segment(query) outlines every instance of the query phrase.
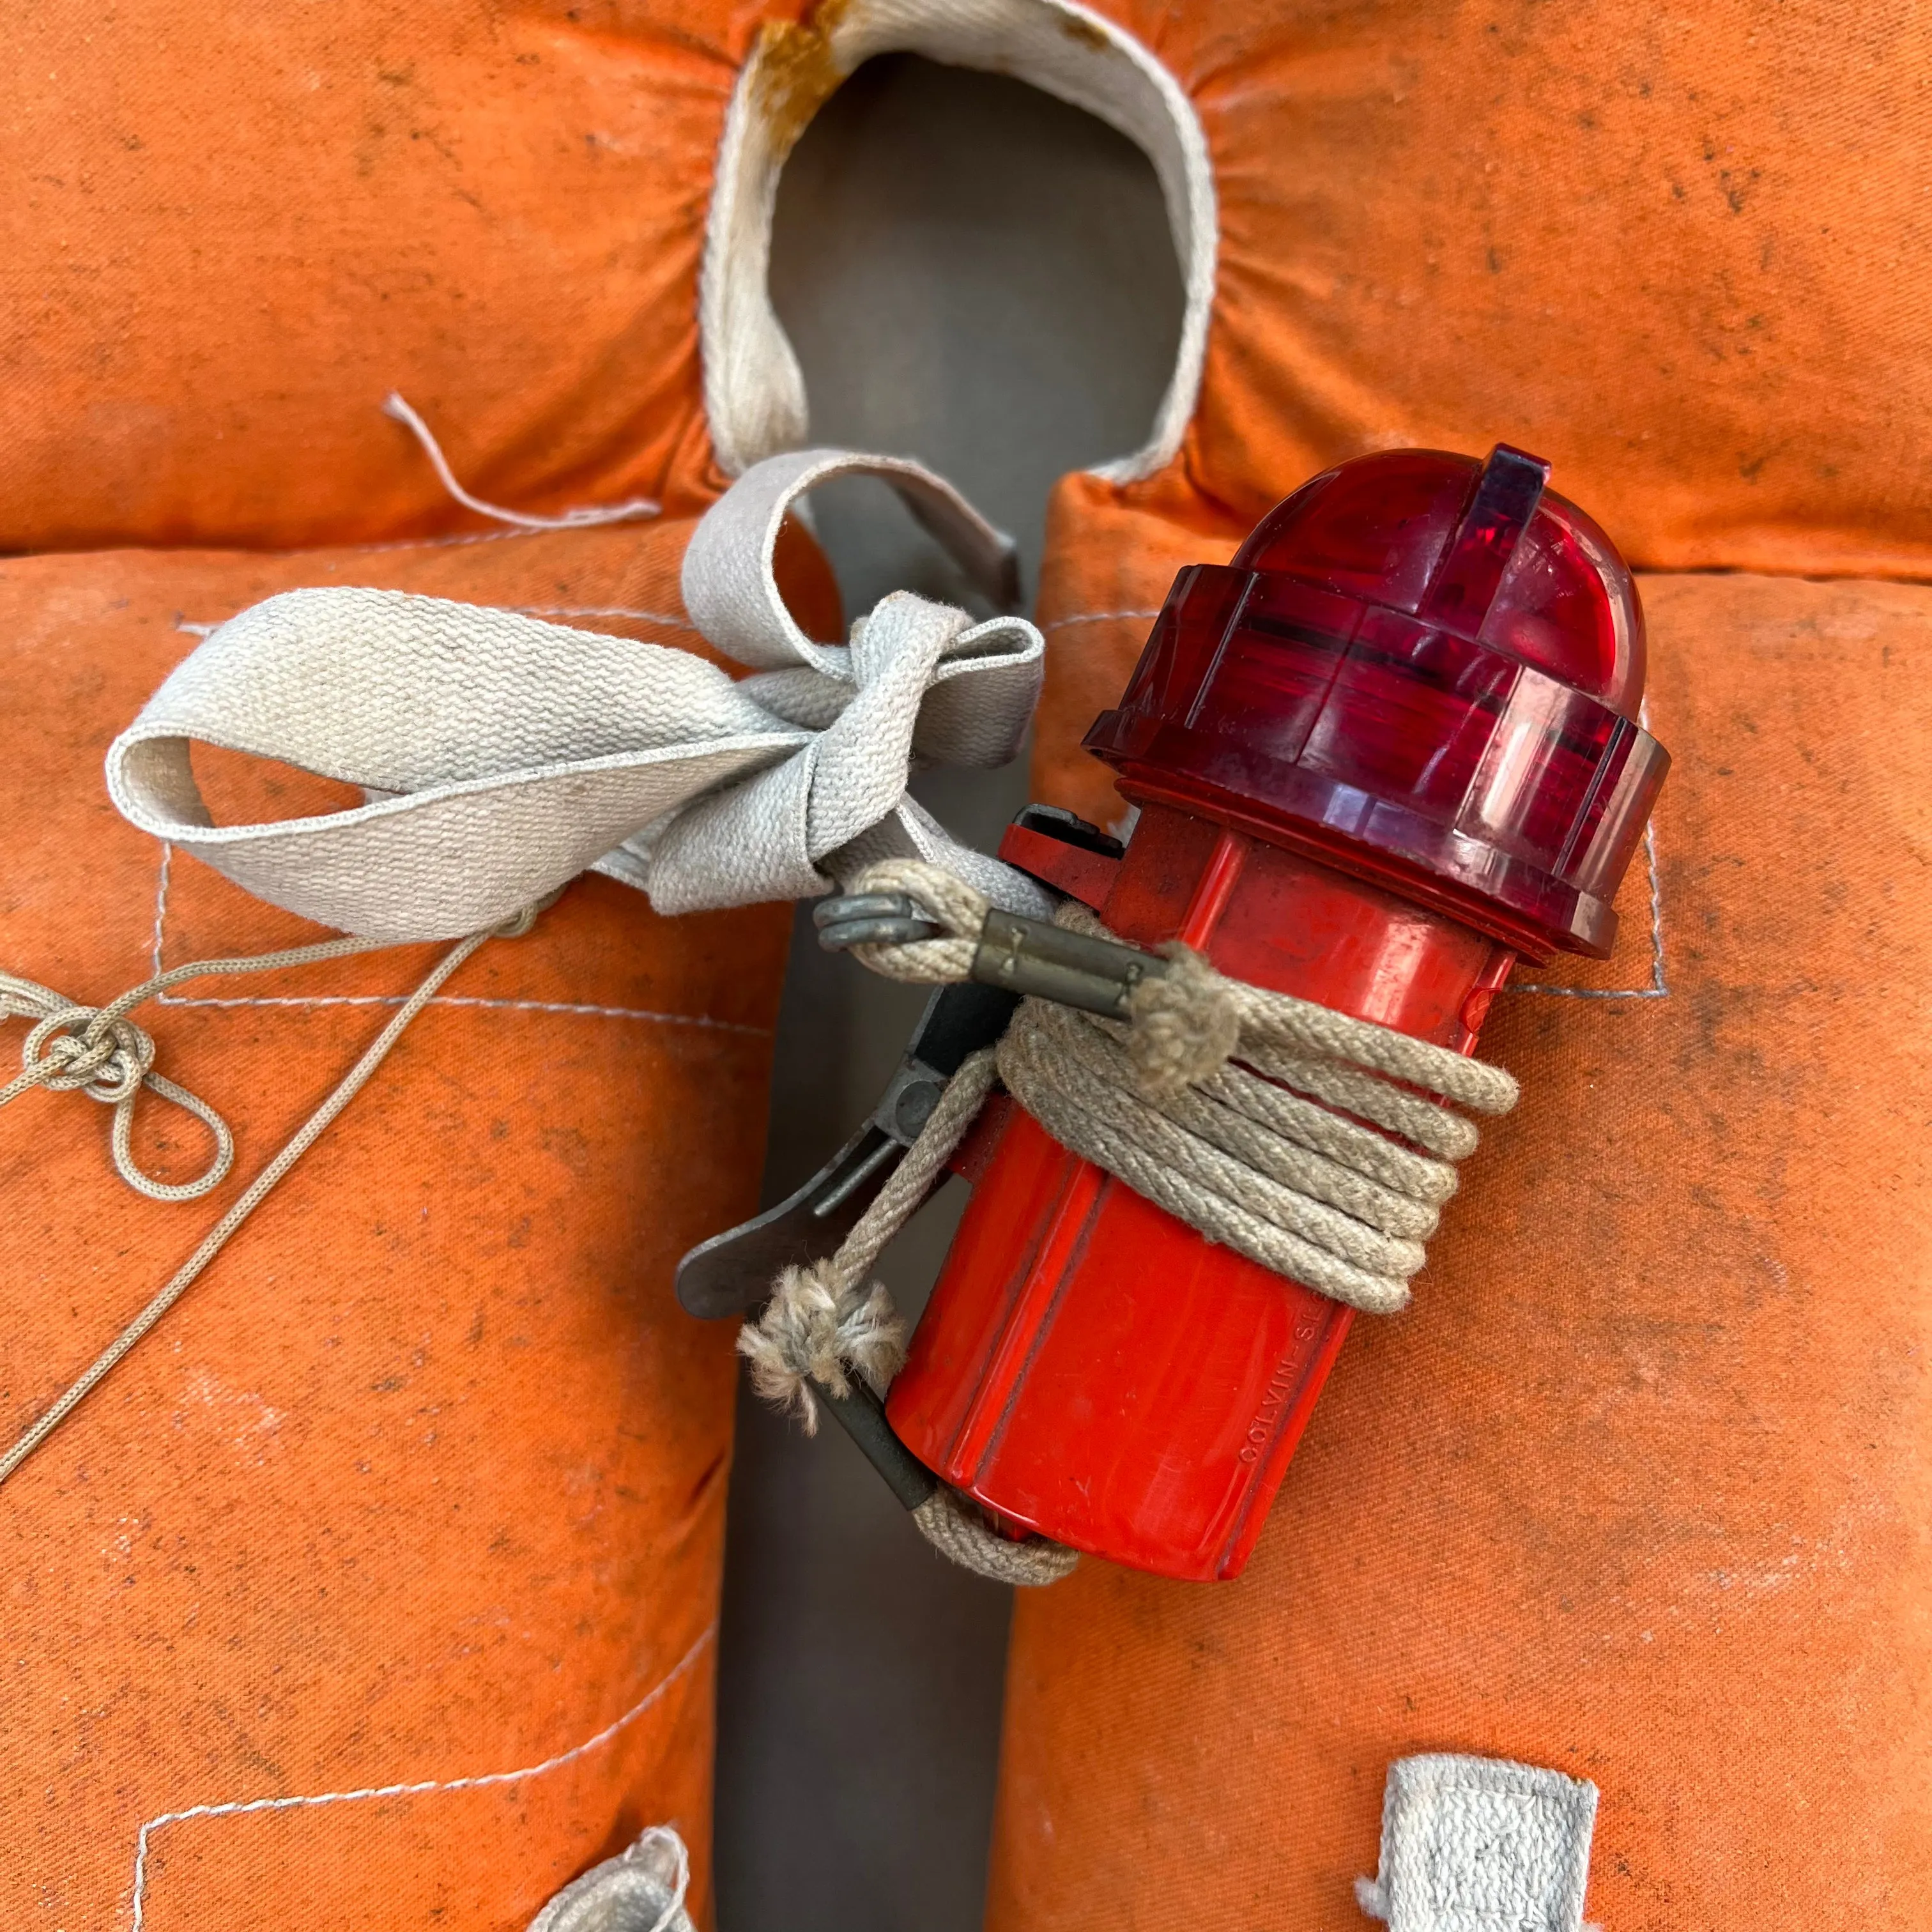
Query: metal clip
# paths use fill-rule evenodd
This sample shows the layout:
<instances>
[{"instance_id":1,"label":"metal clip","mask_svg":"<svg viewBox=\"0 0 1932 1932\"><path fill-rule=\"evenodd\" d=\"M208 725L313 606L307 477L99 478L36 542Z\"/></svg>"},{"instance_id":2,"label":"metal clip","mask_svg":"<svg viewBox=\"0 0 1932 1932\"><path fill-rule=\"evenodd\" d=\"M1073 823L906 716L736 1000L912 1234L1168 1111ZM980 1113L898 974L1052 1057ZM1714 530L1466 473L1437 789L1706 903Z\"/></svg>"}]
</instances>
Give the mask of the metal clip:
<instances>
[{"instance_id":1,"label":"metal clip","mask_svg":"<svg viewBox=\"0 0 1932 1932\"><path fill-rule=\"evenodd\" d=\"M680 1263L675 1281L678 1299L688 1312L704 1318L742 1314L765 1300L783 1267L808 1263L835 1252L924 1126L951 1076L971 1053L996 1041L1006 1028L1017 1000L992 988L969 984L945 987L932 998L898 1070L868 1120L826 1166L789 1198L765 1213L689 1250ZM933 1494L938 1480L894 1435L880 1397L856 1382L844 1397L815 1388L814 1394L847 1432L905 1508L916 1510Z\"/></svg>"},{"instance_id":2,"label":"metal clip","mask_svg":"<svg viewBox=\"0 0 1932 1932\"><path fill-rule=\"evenodd\" d=\"M820 901L814 908L813 917L823 950L842 952L859 944L912 943L937 937L940 928L925 917L914 899L898 892L839 895Z\"/></svg>"},{"instance_id":3,"label":"metal clip","mask_svg":"<svg viewBox=\"0 0 1932 1932\"><path fill-rule=\"evenodd\" d=\"M788 1265L806 1264L835 1252L925 1125L951 1076L970 1053L998 1040L1011 1016L1016 999L985 987L966 985L944 988L930 1000L904 1056L868 1120L823 1168L788 1198L751 1220L699 1244L682 1258L675 1276L677 1298L689 1313L715 1319L745 1312L765 1300L778 1273Z\"/></svg>"},{"instance_id":4,"label":"metal clip","mask_svg":"<svg viewBox=\"0 0 1932 1932\"><path fill-rule=\"evenodd\" d=\"M1120 942L1073 932L1051 923L995 908L989 911L980 932L970 970L972 981L1015 994L1039 998L1110 1018L1126 1018L1132 990L1145 979L1164 975L1168 967L1164 958ZM813 913L821 947L836 952L861 944L907 944L933 938L938 931L909 896L894 893L842 895L821 901Z\"/></svg>"},{"instance_id":5,"label":"metal clip","mask_svg":"<svg viewBox=\"0 0 1932 1932\"><path fill-rule=\"evenodd\" d=\"M973 981L1022 995L1035 997L1109 1018L1126 1018L1132 992L1144 980L1164 976L1169 965L1166 958L1120 942L1080 933L996 908L988 913L970 968Z\"/></svg>"}]
</instances>

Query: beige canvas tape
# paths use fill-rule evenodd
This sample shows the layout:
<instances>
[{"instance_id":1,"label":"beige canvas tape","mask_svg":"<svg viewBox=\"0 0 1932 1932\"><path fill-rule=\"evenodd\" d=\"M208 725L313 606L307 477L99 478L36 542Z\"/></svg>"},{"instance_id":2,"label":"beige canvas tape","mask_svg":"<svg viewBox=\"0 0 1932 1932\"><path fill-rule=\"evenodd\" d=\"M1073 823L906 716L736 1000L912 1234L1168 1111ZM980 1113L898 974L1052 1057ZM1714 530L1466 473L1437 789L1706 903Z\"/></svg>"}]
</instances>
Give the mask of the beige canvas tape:
<instances>
[{"instance_id":1,"label":"beige canvas tape","mask_svg":"<svg viewBox=\"0 0 1932 1932\"><path fill-rule=\"evenodd\" d=\"M1549 1769L1472 1756L1432 1754L1396 1760L1390 1767L1385 1791L1379 1870L1375 1880L1357 1880L1358 1900L1366 1915L1386 1922L1391 1932L1580 1932L1598 1792L1594 1785Z\"/></svg>"},{"instance_id":2,"label":"beige canvas tape","mask_svg":"<svg viewBox=\"0 0 1932 1932\"><path fill-rule=\"evenodd\" d=\"M688 652L438 599L367 589L300 590L268 599L218 628L178 667L108 753L107 783L116 805L137 826L191 852L262 899L344 932L398 942L453 938L489 927L593 867L642 889L668 914L815 895L875 860L899 856L935 859L1014 910L1042 910L1045 897L1022 875L956 843L905 791L916 763L996 766L1018 751L1039 691L1043 646L1038 631L1016 616L985 620L904 592L884 599L839 646L809 640L786 611L772 570L777 532L792 503L820 481L853 473L883 477L991 593L1010 584L1010 545L948 486L913 463L826 451L775 457L747 474L703 518L685 561L684 598L701 633L753 674L737 680ZM322 817L215 826L190 764L196 741L267 758L362 786L368 802Z\"/></svg>"}]
</instances>

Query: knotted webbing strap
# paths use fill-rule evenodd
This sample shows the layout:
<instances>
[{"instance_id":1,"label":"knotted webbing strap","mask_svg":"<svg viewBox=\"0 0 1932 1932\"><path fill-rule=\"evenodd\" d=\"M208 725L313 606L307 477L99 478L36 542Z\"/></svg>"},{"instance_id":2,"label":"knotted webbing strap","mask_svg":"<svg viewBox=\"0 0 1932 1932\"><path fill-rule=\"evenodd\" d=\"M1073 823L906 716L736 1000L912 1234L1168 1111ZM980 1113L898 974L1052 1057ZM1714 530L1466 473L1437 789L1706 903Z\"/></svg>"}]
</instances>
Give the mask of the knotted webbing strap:
<instances>
[{"instance_id":1,"label":"knotted webbing strap","mask_svg":"<svg viewBox=\"0 0 1932 1932\"><path fill-rule=\"evenodd\" d=\"M707 639L756 674L739 682L689 654L459 604L373 590L312 590L274 597L218 628L180 664L108 754L110 795L135 825L190 850L254 895L352 936L278 954L174 968L97 1010L18 976L0 975L0 1016L34 1021L22 1074L0 1088L0 1103L37 1088L81 1092L115 1106L114 1160L128 1184L158 1199L190 1199L218 1184L232 1159L226 1126L212 1108L154 1072L154 1043L128 1013L169 984L201 973L268 970L383 944L460 938L342 1081L131 1323L0 1458L2 1484L158 1322L358 1089L441 985L496 929L526 929L530 909L592 866L644 890L672 913L810 894L884 856L936 854L1004 906L1024 910L1044 897L1024 876L957 844L904 792L913 760L997 765L1022 742L1040 680L1040 634L1017 617L974 624L964 612L904 593L884 600L839 646L809 640L786 610L772 569L778 533L792 502L818 482L854 472L884 477L996 601L1012 601L1012 546L940 481L910 462L818 451L772 459L747 475L702 520L684 561L686 603ZM322 817L222 827L213 824L190 763L195 741L268 758L362 786L367 803ZM215 1160L192 1183L165 1184L142 1172L130 1154L132 1108L143 1085L197 1114L216 1138Z\"/></svg>"},{"instance_id":2,"label":"knotted webbing strap","mask_svg":"<svg viewBox=\"0 0 1932 1932\"><path fill-rule=\"evenodd\" d=\"M1021 745L1040 686L1043 646L1039 632L1017 616L984 621L905 592L884 598L838 646L808 640L785 608L772 571L775 548L788 509L807 489L835 476L870 474L888 481L992 595L1011 594L1011 546L940 480L909 461L813 451L772 458L749 471L701 520L682 566L685 603L704 637L754 674L738 680L690 653L446 601L372 589L315 588L274 596L220 626L178 667L108 753L110 794L133 824L190 851L255 896L340 931L394 941L450 938L490 926L592 867L643 890L667 913L816 895L876 860L932 857L1012 910L1040 910L1044 898L1022 874L958 844L905 794L914 761L986 766L1010 760ZM319 818L215 826L189 763L195 741L254 754L364 787L367 803Z\"/></svg>"}]
</instances>

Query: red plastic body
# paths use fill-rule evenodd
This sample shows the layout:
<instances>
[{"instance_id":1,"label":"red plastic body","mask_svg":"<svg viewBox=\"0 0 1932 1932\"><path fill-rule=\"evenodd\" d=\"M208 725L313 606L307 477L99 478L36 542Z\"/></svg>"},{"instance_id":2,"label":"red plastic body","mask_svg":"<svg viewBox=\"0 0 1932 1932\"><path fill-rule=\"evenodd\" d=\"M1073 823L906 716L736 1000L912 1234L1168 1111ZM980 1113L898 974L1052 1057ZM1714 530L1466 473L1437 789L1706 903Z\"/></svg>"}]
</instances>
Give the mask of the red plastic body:
<instances>
[{"instance_id":1,"label":"red plastic body","mask_svg":"<svg viewBox=\"0 0 1932 1932\"><path fill-rule=\"evenodd\" d=\"M1229 567L1183 572L1121 703L1088 736L1142 814L1124 860L1048 854L1036 834L1011 842L1006 856L1098 907L1112 930L1144 946L1179 938L1228 974L1468 1052L1518 952L1606 951L1615 923L1609 907L1667 761L1636 720L1643 674L1642 620L1627 572L1594 524L1543 489L1544 466L1500 449L1487 464L1422 452L1369 458L1316 479L1272 512ZM1005 1108L967 1150L974 1195L887 1405L892 1425L914 1454L1010 1524L1140 1568L1197 1580L1234 1576L1243 1568L1350 1322L1348 1309L1209 1241Z\"/></svg>"}]
</instances>

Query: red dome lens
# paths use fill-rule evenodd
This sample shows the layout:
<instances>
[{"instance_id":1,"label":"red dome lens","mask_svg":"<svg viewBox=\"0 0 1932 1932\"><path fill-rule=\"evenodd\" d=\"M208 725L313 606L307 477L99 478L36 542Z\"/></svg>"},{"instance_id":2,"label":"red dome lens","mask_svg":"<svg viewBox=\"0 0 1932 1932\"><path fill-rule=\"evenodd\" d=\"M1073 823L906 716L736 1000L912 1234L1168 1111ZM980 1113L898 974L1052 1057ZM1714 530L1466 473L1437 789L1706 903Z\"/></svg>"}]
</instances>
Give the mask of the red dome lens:
<instances>
[{"instance_id":1,"label":"red dome lens","mask_svg":"<svg viewBox=\"0 0 1932 1932\"><path fill-rule=\"evenodd\" d=\"M1087 746L1118 770L1128 795L1171 799L1353 869L1393 880L1534 953L1555 948L1606 953L1616 928L1610 905L1668 760L1636 721L1645 673L1642 617L1628 571L1594 522L1545 488L1546 464L1502 446L1485 461L1435 452L1392 452L1342 465L1306 484L1263 520L1226 568L1200 566L1181 573L1120 706L1097 720Z\"/></svg>"}]
</instances>

